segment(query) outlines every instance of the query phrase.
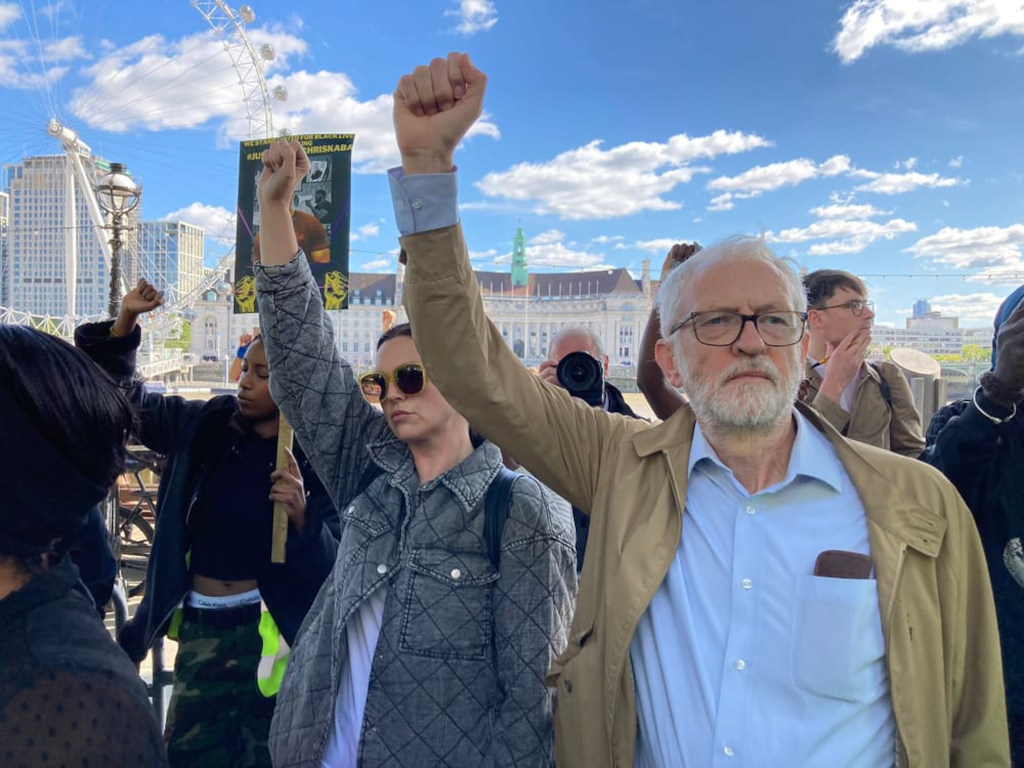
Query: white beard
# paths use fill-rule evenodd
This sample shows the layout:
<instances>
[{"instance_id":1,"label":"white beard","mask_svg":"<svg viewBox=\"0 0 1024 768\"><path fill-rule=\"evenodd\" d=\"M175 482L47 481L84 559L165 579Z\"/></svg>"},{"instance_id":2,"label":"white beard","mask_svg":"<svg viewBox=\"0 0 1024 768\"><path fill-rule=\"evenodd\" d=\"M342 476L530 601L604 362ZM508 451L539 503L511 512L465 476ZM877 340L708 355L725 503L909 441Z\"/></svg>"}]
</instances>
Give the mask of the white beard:
<instances>
[{"instance_id":1,"label":"white beard","mask_svg":"<svg viewBox=\"0 0 1024 768\"><path fill-rule=\"evenodd\" d=\"M683 385L699 423L717 430L767 431L781 423L791 414L798 391L802 372L799 359L795 358L788 371L780 371L764 354L738 360L730 366L713 382L694 374L681 355L677 358ZM764 373L768 378L764 380L747 382L729 381L734 377L745 372Z\"/></svg>"}]
</instances>

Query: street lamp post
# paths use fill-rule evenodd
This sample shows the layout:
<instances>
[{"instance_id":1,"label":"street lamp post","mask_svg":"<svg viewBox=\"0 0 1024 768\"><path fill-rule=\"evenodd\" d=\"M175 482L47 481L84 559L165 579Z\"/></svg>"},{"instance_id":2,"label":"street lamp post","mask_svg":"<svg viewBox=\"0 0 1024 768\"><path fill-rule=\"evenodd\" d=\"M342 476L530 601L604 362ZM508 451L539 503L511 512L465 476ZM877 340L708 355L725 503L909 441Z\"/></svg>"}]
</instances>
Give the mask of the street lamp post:
<instances>
[{"instance_id":1,"label":"street lamp post","mask_svg":"<svg viewBox=\"0 0 1024 768\"><path fill-rule=\"evenodd\" d=\"M131 177L127 175L124 163L111 163L109 173L102 177L96 187L99 204L111 217L111 261L108 311L109 317L116 317L119 310L121 289L120 282L121 273L120 262L120 252L123 244L122 235L124 217L138 206L141 196L141 185L137 185Z\"/></svg>"}]
</instances>

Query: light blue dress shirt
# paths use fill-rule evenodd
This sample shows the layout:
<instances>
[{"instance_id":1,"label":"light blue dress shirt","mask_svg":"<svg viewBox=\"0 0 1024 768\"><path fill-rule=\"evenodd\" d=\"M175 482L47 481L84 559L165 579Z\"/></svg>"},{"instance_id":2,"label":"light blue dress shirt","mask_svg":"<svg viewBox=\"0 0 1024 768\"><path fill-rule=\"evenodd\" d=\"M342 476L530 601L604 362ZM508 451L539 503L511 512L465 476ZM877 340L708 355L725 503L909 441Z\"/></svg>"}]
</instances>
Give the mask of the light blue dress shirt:
<instances>
[{"instance_id":1,"label":"light blue dress shirt","mask_svg":"<svg viewBox=\"0 0 1024 768\"><path fill-rule=\"evenodd\" d=\"M701 768L723 766L855 768L893 765L896 730L890 695L876 581L812 576L818 553L831 549L870 553L865 513L856 491L828 439L797 413L797 436L784 480L754 495L748 494L696 428L688 466L689 481L680 546L665 579L639 623L631 644L639 727L636 755L638 768Z\"/></svg>"},{"instance_id":2,"label":"light blue dress shirt","mask_svg":"<svg viewBox=\"0 0 1024 768\"><path fill-rule=\"evenodd\" d=\"M406 175L401 167L389 169L388 176L396 220L401 236L452 226L459 221L457 202L457 172L446 173Z\"/></svg>"},{"instance_id":3,"label":"light blue dress shirt","mask_svg":"<svg viewBox=\"0 0 1024 768\"><path fill-rule=\"evenodd\" d=\"M688 466L689 481L681 543L664 581L640 621L630 647L638 711L637 768L782 768L880 768L894 763L896 730L890 695L876 579L840 579L812 576L818 553L831 549L870 554L865 512L856 491L828 439L797 413L797 436L784 480L752 496L746 492L696 428ZM399 167L388 172L397 223L403 235L451 226L459 221L455 173L405 176Z\"/></svg>"}]
</instances>

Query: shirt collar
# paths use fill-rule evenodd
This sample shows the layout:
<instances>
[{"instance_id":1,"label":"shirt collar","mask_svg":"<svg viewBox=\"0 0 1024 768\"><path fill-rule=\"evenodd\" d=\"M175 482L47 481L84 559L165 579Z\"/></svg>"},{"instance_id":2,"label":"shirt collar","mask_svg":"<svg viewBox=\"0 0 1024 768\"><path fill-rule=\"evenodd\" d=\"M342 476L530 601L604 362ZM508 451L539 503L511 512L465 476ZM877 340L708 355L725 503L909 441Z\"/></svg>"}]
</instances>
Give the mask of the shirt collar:
<instances>
[{"instance_id":1,"label":"shirt collar","mask_svg":"<svg viewBox=\"0 0 1024 768\"><path fill-rule=\"evenodd\" d=\"M845 471L835 450L824 435L818 430L798 411L793 410L796 423L796 435L786 474L783 480L764 491L771 491L788 485L799 478L813 479L824 483L840 493L844 484ZM695 469L703 462L702 470L709 468L708 464L716 466L732 478L732 472L721 460L703 435L699 424L695 424L692 446L689 455L687 471L691 481Z\"/></svg>"}]
</instances>

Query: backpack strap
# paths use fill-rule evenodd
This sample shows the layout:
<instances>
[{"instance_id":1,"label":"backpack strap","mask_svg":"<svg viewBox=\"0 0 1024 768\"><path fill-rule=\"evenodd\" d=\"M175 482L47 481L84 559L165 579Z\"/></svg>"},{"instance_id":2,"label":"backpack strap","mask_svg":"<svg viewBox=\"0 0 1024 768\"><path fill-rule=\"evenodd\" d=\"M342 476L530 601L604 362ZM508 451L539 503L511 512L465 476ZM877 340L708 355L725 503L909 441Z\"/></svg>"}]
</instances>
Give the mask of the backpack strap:
<instances>
[{"instance_id":1,"label":"backpack strap","mask_svg":"<svg viewBox=\"0 0 1024 768\"><path fill-rule=\"evenodd\" d=\"M503 465L487 489L484 503L485 507L484 538L490 559L496 570L500 570L501 550L501 544L505 523L509 515L512 498L512 486L519 475L505 467Z\"/></svg>"},{"instance_id":2,"label":"backpack strap","mask_svg":"<svg viewBox=\"0 0 1024 768\"><path fill-rule=\"evenodd\" d=\"M880 380L879 384L882 396L890 410L892 409L892 397L890 387L879 365L870 361L869 365L875 370L878 375Z\"/></svg>"}]
</instances>

